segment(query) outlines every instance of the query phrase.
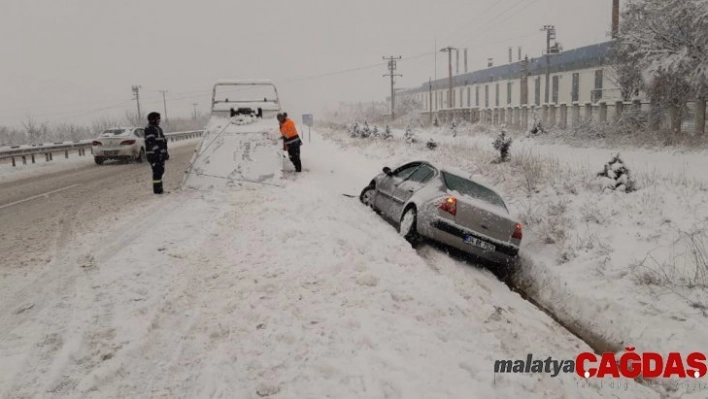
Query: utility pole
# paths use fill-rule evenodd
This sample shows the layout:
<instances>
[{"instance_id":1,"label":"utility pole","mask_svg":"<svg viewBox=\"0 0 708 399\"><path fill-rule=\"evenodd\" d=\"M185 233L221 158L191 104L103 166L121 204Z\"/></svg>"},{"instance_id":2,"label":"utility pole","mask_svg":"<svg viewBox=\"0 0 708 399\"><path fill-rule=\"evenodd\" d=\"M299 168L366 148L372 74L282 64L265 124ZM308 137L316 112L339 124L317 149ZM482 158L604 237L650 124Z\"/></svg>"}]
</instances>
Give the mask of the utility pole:
<instances>
[{"instance_id":1,"label":"utility pole","mask_svg":"<svg viewBox=\"0 0 708 399\"><path fill-rule=\"evenodd\" d=\"M166 90L158 90L162 93L163 97L163 101L165 118L165 123L168 123L167 111L166 104L166 100L165 96L168 91Z\"/></svg>"},{"instance_id":2,"label":"utility pole","mask_svg":"<svg viewBox=\"0 0 708 399\"><path fill-rule=\"evenodd\" d=\"M546 49L546 68L545 91L545 103L548 104L549 103L550 79L550 57L552 49L551 46L551 40L556 40L556 31L554 25L546 25L540 30L546 32L546 40L547 44Z\"/></svg>"},{"instance_id":3,"label":"utility pole","mask_svg":"<svg viewBox=\"0 0 708 399\"><path fill-rule=\"evenodd\" d=\"M449 46L440 50L442 52L448 52L449 70L449 84L448 101L448 105L450 108L454 108L453 95L453 85L452 62L452 52L453 50L457 52L459 50L453 47Z\"/></svg>"},{"instance_id":4,"label":"utility pole","mask_svg":"<svg viewBox=\"0 0 708 399\"><path fill-rule=\"evenodd\" d=\"M390 76L391 94L391 119L394 120L395 118L395 95L394 84L395 82L394 77L397 76L402 77L403 75L394 73L397 67L396 60L399 60L403 57L399 56L397 57L392 56L388 57L383 57L384 60L388 60L388 65L389 73L383 75L383 77Z\"/></svg>"},{"instance_id":5,"label":"utility pole","mask_svg":"<svg viewBox=\"0 0 708 399\"><path fill-rule=\"evenodd\" d=\"M139 91L141 87L142 86L137 85L132 85L132 89L134 96L135 101L136 99L137 104L137 108L138 120L142 119L141 114L139 98Z\"/></svg>"},{"instance_id":6,"label":"utility pole","mask_svg":"<svg viewBox=\"0 0 708 399\"><path fill-rule=\"evenodd\" d=\"M194 111L193 118L195 120L197 120L197 111L196 106L197 108L198 103L192 103L193 107L194 107Z\"/></svg>"}]
</instances>

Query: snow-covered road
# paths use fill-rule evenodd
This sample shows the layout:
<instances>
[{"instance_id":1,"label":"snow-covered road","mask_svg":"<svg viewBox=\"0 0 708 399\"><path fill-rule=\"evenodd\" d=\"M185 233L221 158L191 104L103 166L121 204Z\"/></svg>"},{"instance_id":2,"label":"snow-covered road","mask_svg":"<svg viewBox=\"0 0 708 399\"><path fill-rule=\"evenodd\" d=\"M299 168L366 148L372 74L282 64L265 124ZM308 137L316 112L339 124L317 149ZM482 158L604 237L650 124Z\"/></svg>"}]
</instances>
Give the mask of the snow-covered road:
<instances>
[{"instance_id":1,"label":"snow-covered road","mask_svg":"<svg viewBox=\"0 0 708 399\"><path fill-rule=\"evenodd\" d=\"M303 147L303 163L308 172L285 181L283 187L248 184L220 191L188 190L145 201L140 209L119 215L114 224L95 226L89 231L74 231L50 263L51 275L35 276L46 289L18 294L2 308L0 328L0 394L9 397L157 397L289 398L354 397L380 398L539 397L657 397L655 393L631 382L626 390L584 385L575 374L493 374L494 360L523 359L529 352L538 358L571 359L589 348L482 269L460 262L429 246L416 251L385 222L346 194L356 194L383 165L341 148L315 134Z\"/></svg>"}]
</instances>

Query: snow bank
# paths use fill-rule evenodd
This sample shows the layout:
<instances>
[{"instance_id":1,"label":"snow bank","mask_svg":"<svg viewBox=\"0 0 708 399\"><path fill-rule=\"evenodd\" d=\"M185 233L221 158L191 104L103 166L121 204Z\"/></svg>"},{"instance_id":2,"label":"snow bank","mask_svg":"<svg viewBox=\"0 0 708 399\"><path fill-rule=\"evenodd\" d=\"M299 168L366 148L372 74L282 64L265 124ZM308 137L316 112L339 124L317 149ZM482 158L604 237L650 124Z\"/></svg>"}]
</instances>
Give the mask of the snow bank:
<instances>
[{"instance_id":1,"label":"snow bank","mask_svg":"<svg viewBox=\"0 0 708 399\"><path fill-rule=\"evenodd\" d=\"M593 182L594 176L611 157L613 152L606 150L550 146L518 141L511 149L511 165L491 165L495 155L489 135L435 138L442 146L431 152L422 145L406 145L400 141L388 143L347 139L345 134L328 133L341 146L357 149L369 159L377 159L392 167L412 159L424 159L437 164L455 163L470 174L484 176L503 196L513 215L523 219L525 228L522 252L525 259L518 281L535 299L578 331L585 332L600 346L620 350L625 346L634 346L638 351L675 352L708 352L703 332L708 330L708 295L704 292L708 282L705 261L708 225L708 211L704 170L708 170L708 159L642 151L623 151L622 157L635 175L640 175L639 191L632 193L604 193ZM675 396L688 395L689 386L670 393ZM691 172L683 168L691 164Z\"/></svg>"}]
</instances>

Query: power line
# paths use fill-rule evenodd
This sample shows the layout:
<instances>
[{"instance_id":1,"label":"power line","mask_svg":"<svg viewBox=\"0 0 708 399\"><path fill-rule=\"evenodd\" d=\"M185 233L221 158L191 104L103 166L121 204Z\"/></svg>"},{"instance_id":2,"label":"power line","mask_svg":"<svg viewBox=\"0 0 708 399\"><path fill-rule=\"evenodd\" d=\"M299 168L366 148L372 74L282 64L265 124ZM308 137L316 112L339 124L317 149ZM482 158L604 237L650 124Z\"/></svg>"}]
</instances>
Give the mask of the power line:
<instances>
[{"instance_id":1,"label":"power line","mask_svg":"<svg viewBox=\"0 0 708 399\"><path fill-rule=\"evenodd\" d=\"M485 14L495 7L499 4L502 4L498 1L493 1L493 2L492 6L484 10L480 13L475 15L475 18L469 21L467 21L461 26L457 29L451 34L442 39L444 41L449 39L464 29L470 26L472 22L475 22Z\"/></svg>"}]
</instances>

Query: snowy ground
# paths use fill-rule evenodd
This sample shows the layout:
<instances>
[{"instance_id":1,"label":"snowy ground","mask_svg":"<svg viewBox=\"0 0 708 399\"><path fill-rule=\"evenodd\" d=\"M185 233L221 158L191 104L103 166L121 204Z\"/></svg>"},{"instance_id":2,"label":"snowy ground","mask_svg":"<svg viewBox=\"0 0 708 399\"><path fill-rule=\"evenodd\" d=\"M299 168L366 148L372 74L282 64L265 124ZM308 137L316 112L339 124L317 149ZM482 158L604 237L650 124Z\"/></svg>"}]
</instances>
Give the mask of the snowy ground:
<instances>
[{"instance_id":1,"label":"snowy ground","mask_svg":"<svg viewBox=\"0 0 708 399\"><path fill-rule=\"evenodd\" d=\"M151 199L112 223L95 223L74 234L34 283L44 290L21 290L0 309L0 394L9 397L145 397L407 398L512 397L535 398L658 397L655 392L632 382L616 388L583 385L575 375L493 375L494 360L524 358L528 352L541 358L570 359L589 348L481 269L456 261L430 246L415 252L390 226L356 201L340 194L356 194L381 167L381 161L363 157L356 148L344 149L315 135L303 148L304 167L310 171L270 185L247 183L211 188L191 189ZM401 156L396 148L385 146L393 157Z\"/></svg>"},{"instance_id":2,"label":"snowy ground","mask_svg":"<svg viewBox=\"0 0 708 399\"><path fill-rule=\"evenodd\" d=\"M498 188L514 213L524 221L526 233L522 249L525 261L517 282L540 303L591 340L593 345L619 351L625 346L637 347L637 351L678 352L708 351L704 335L708 328L708 269L707 260L708 228L707 179L708 159L699 155L643 150L622 152L622 157L636 177L639 191L628 194L601 191L595 176L611 158L611 150L539 144L530 139L521 139L511 145L512 162L500 165L490 164L495 157L491 135L462 132L453 138L447 127L418 132L419 143L408 146L397 140L386 142L349 138L345 132L335 130L326 133L343 146L356 148L370 159L386 162L389 167L413 159L427 159L439 164L455 164ZM424 144L432 136L440 145L436 151L427 150ZM681 396L682 390L671 394Z\"/></svg>"}]
</instances>

